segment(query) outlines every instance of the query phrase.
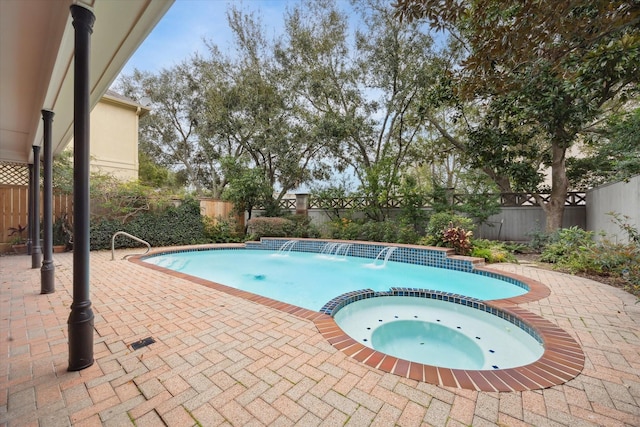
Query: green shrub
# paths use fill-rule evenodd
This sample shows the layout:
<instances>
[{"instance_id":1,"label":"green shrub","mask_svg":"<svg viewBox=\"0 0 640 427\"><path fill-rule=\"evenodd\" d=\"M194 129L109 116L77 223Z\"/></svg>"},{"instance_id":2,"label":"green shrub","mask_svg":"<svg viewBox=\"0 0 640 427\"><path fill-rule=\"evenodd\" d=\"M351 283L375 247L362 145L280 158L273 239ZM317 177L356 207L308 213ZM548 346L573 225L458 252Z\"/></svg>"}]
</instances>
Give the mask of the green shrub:
<instances>
[{"instance_id":1,"label":"green shrub","mask_svg":"<svg viewBox=\"0 0 640 427\"><path fill-rule=\"evenodd\" d=\"M414 244L418 241L420 236L415 231L413 225L402 222L390 220L380 221L351 220L347 218L341 218L331 222L330 233L330 237L335 239L348 240L356 240L371 241L391 243L399 243Z\"/></svg>"},{"instance_id":2,"label":"green shrub","mask_svg":"<svg viewBox=\"0 0 640 427\"><path fill-rule=\"evenodd\" d=\"M549 233L539 230L533 230L527 233L527 235L530 239L528 246L535 252L540 252L553 240L558 236L554 233Z\"/></svg>"},{"instance_id":3,"label":"green shrub","mask_svg":"<svg viewBox=\"0 0 640 427\"><path fill-rule=\"evenodd\" d=\"M131 232L125 229L125 227L120 220L103 219L101 220L92 220L90 226L90 250L97 250L110 249L112 236L119 231ZM117 248L128 247L138 247L140 244L129 239L122 238L116 238Z\"/></svg>"},{"instance_id":4,"label":"green shrub","mask_svg":"<svg viewBox=\"0 0 640 427\"><path fill-rule=\"evenodd\" d=\"M472 247L471 239L472 231L468 231L461 227L453 227L451 222L449 227L444 230L442 239L445 245L446 246L454 249L456 254L461 255L469 255L471 251Z\"/></svg>"},{"instance_id":5,"label":"green shrub","mask_svg":"<svg viewBox=\"0 0 640 427\"><path fill-rule=\"evenodd\" d=\"M320 237L320 232L316 226L311 223L311 219L309 216L296 214L296 215L287 216L286 219L290 220L292 224L291 229L287 228L287 236L293 237L304 238L316 238Z\"/></svg>"},{"instance_id":6,"label":"green shrub","mask_svg":"<svg viewBox=\"0 0 640 427\"><path fill-rule=\"evenodd\" d=\"M586 252L595 245L594 234L592 231L585 231L576 226L559 230L550 238L550 242L545 246L541 254L541 261L545 262L562 264L566 266L573 266L581 260Z\"/></svg>"},{"instance_id":7,"label":"green shrub","mask_svg":"<svg viewBox=\"0 0 640 427\"><path fill-rule=\"evenodd\" d=\"M503 242L482 239L473 240L473 248L471 252L471 256L480 258L484 258L486 262L490 263L509 262L516 262L516 259L512 252L515 248Z\"/></svg>"},{"instance_id":8,"label":"green shrub","mask_svg":"<svg viewBox=\"0 0 640 427\"><path fill-rule=\"evenodd\" d=\"M552 237L552 242L545 247L540 260L554 263L561 268L573 273L584 273L592 275L607 276L624 279L625 289L635 295L640 297L640 245L632 239L630 243L624 244L613 243L607 240L595 241L593 232L581 230L576 227L560 230ZM632 237L637 231L633 226L626 230ZM620 224L622 229L626 224Z\"/></svg>"},{"instance_id":9,"label":"green shrub","mask_svg":"<svg viewBox=\"0 0 640 427\"><path fill-rule=\"evenodd\" d=\"M415 229L415 227L411 224L402 222L400 225L395 242L397 243L410 244L417 244L417 243L421 237Z\"/></svg>"},{"instance_id":10,"label":"green shrub","mask_svg":"<svg viewBox=\"0 0 640 427\"><path fill-rule=\"evenodd\" d=\"M472 257L483 258L486 262L490 263L492 258L493 258L493 253L490 248L482 247L483 248L478 247L474 247L470 254Z\"/></svg>"},{"instance_id":11,"label":"green shrub","mask_svg":"<svg viewBox=\"0 0 640 427\"><path fill-rule=\"evenodd\" d=\"M250 237L250 240L258 240L262 237L289 237L293 229L295 229L295 223L291 220L279 217L257 217L249 220L247 224L247 233Z\"/></svg>"},{"instance_id":12,"label":"green shrub","mask_svg":"<svg viewBox=\"0 0 640 427\"><path fill-rule=\"evenodd\" d=\"M214 221L211 217L203 216L204 230L204 235L207 240L216 243L230 243L241 242L243 239L243 232L240 231L238 224L235 219L231 216L227 218L219 217Z\"/></svg>"},{"instance_id":13,"label":"green shrub","mask_svg":"<svg viewBox=\"0 0 640 427\"><path fill-rule=\"evenodd\" d=\"M201 216L199 202L193 199L187 199L178 206L169 206L164 209L156 209L152 211L146 211L131 218L128 222L124 223L119 219L111 219L93 220L90 226L90 250L110 249L112 236L119 231L124 231L146 241L153 247L207 243L204 227L204 223ZM116 242L116 247L139 247L140 243L125 237L117 237Z\"/></svg>"},{"instance_id":14,"label":"green shrub","mask_svg":"<svg viewBox=\"0 0 640 427\"><path fill-rule=\"evenodd\" d=\"M52 227L52 238L54 246L65 246L65 249L71 249L72 245L71 243L73 239L72 234L72 227L68 220L68 216L66 212L64 212L54 220Z\"/></svg>"},{"instance_id":15,"label":"green shrub","mask_svg":"<svg viewBox=\"0 0 640 427\"><path fill-rule=\"evenodd\" d=\"M439 212L430 216L426 232L426 236L420 240L419 244L430 246L447 246L444 240L444 232L449 228L461 228L468 231L473 231L474 227L472 219L449 212Z\"/></svg>"}]
</instances>

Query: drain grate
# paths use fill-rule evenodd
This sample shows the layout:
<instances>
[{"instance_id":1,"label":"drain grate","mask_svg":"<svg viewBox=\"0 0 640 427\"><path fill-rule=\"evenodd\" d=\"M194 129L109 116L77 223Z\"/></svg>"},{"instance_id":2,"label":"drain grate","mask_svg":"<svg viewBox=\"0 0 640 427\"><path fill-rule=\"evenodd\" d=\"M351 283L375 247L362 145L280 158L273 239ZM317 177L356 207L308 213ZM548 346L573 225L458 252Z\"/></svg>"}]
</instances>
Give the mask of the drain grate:
<instances>
[{"instance_id":1,"label":"drain grate","mask_svg":"<svg viewBox=\"0 0 640 427\"><path fill-rule=\"evenodd\" d=\"M135 342L130 344L130 345L133 350L136 350L140 348L145 347L156 342L155 341L152 337L147 337Z\"/></svg>"}]
</instances>

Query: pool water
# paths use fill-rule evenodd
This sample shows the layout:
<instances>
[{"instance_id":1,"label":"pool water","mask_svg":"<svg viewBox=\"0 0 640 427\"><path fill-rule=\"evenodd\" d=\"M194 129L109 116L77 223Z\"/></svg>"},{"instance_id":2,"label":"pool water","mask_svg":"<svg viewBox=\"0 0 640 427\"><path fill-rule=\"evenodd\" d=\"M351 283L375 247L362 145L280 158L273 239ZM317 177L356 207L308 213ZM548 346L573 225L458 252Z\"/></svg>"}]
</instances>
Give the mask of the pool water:
<instances>
[{"instance_id":1,"label":"pool water","mask_svg":"<svg viewBox=\"0 0 640 427\"><path fill-rule=\"evenodd\" d=\"M503 299L525 294L527 290L511 283L482 275L425 266L389 261L383 266L381 260L347 256L330 256L314 253L298 252L278 253L273 251L240 249L236 250L209 250L172 253L144 258L146 262L308 309L317 311L334 298L345 293L362 289L371 289L375 291L385 291L392 287L404 287L434 290L459 294L482 300Z\"/></svg>"},{"instance_id":2,"label":"pool water","mask_svg":"<svg viewBox=\"0 0 640 427\"><path fill-rule=\"evenodd\" d=\"M383 296L356 301L343 307L333 317L343 331L362 344L386 354L414 362L454 369L490 370L518 367L534 362L542 356L544 348L539 341L512 323L484 311L446 301L414 297Z\"/></svg>"}]
</instances>

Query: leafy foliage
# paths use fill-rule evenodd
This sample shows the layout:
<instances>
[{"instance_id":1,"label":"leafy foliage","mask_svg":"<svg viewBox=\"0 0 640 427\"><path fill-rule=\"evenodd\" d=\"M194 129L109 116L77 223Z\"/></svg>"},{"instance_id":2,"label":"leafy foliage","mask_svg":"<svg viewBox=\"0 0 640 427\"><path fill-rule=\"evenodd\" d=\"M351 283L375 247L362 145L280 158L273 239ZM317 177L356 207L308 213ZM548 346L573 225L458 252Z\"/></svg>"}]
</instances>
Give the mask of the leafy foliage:
<instances>
[{"instance_id":1,"label":"leafy foliage","mask_svg":"<svg viewBox=\"0 0 640 427\"><path fill-rule=\"evenodd\" d=\"M428 194L418 186L417 180L412 175L405 175L402 184L400 188L400 192L402 199L401 211L398 219L404 223L412 226L417 233L422 232L425 228L428 218L428 214L424 208L428 199Z\"/></svg>"},{"instance_id":2,"label":"leafy foliage","mask_svg":"<svg viewBox=\"0 0 640 427\"><path fill-rule=\"evenodd\" d=\"M222 194L223 199L233 202L236 213L242 213L247 212L249 221L251 218L253 209L258 206L263 205L268 207L273 206L272 188L262 172L256 168L250 168L227 161L225 165L230 181Z\"/></svg>"},{"instance_id":3,"label":"leafy foliage","mask_svg":"<svg viewBox=\"0 0 640 427\"><path fill-rule=\"evenodd\" d=\"M399 243L414 244L418 242L420 236L415 231L411 225L391 220L381 221L352 220L345 217L332 221L330 229L330 237L335 239L372 241L392 243Z\"/></svg>"},{"instance_id":4,"label":"leafy foliage","mask_svg":"<svg viewBox=\"0 0 640 427\"><path fill-rule=\"evenodd\" d=\"M451 228L457 228L470 231L474 229L473 221L469 218L449 212L439 212L431 215L427 228L425 237L421 239L420 244L431 246L448 246L446 241L445 243L444 236L445 231Z\"/></svg>"},{"instance_id":5,"label":"leafy foliage","mask_svg":"<svg viewBox=\"0 0 640 427\"><path fill-rule=\"evenodd\" d=\"M73 151L69 150L63 150L60 154L53 158L52 173L52 186L55 191L65 194L73 194L73 166L72 162L73 156Z\"/></svg>"},{"instance_id":6,"label":"leafy foliage","mask_svg":"<svg viewBox=\"0 0 640 427\"><path fill-rule=\"evenodd\" d=\"M331 183L327 185L316 185L311 187L311 192L310 196L314 199L318 206L320 208L328 215L331 220L335 220L341 217L341 213L335 202L337 200L353 196L344 180L341 182L335 183Z\"/></svg>"},{"instance_id":7,"label":"leafy foliage","mask_svg":"<svg viewBox=\"0 0 640 427\"><path fill-rule=\"evenodd\" d=\"M640 132L640 107L631 112L611 117L604 127L598 127L589 132L585 141L584 151L585 157L569 159L568 164L568 175L578 188L585 188L594 187L609 182L624 180L640 173L640 140L637 136Z\"/></svg>"},{"instance_id":8,"label":"leafy foliage","mask_svg":"<svg viewBox=\"0 0 640 427\"><path fill-rule=\"evenodd\" d=\"M472 247L471 237L473 233L461 227L455 227L450 223L449 227L444 230L442 234L442 240L445 246L453 248L458 255L468 255L471 253Z\"/></svg>"},{"instance_id":9,"label":"leafy foliage","mask_svg":"<svg viewBox=\"0 0 640 427\"><path fill-rule=\"evenodd\" d=\"M575 228L561 230L556 234L553 241L546 246L542 254L541 260L554 263L557 267L573 273L583 273L591 275L616 277L623 280L625 284L625 289L640 298L640 244L632 239L630 243L624 244L614 243L606 239L595 241L593 233ZM639 231L635 227L624 224L630 228L631 235L638 235Z\"/></svg>"},{"instance_id":10,"label":"leafy foliage","mask_svg":"<svg viewBox=\"0 0 640 427\"><path fill-rule=\"evenodd\" d=\"M610 105L622 105L637 94L640 62L640 5L635 0L592 0L580 3L545 0L536 2L483 0L463 2L452 0L397 0L395 15L410 21L426 18L434 29L449 31L469 52L452 75L457 84L453 95L460 101L476 101L488 106L488 113L472 137L471 152L478 155L476 165L498 176L506 175L519 185L527 185L531 191L536 183L536 173L540 165L551 166L551 196L548 203L540 203L547 215L547 232L560 228L566 194L571 184L566 175L567 150L594 121L610 115ZM444 137L455 141L439 128Z\"/></svg>"},{"instance_id":11,"label":"leafy foliage","mask_svg":"<svg viewBox=\"0 0 640 427\"><path fill-rule=\"evenodd\" d=\"M156 191L136 181L122 182L110 175L92 173L90 183L90 192L92 204L91 212L94 218L105 218L111 220L117 220L124 224L134 217L143 212L146 212L169 205L170 201L167 195Z\"/></svg>"},{"instance_id":12,"label":"leafy foliage","mask_svg":"<svg viewBox=\"0 0 640 427\"><path fill-rule=\"evenodd\" d=\"M582 259L589 250L595 246L594 232L590 231L586 231L576 226L559 230L550 238L551 242L546 246L541 254L541 261L546 262L560 264L564 266L570 266L578 262Z\"/></svg>"},{"instance_id":13,"label":"leafy foliage","mask_svg":"<svg viewBox=\"0 0 640 427\"><path fill-rule=\"evenodd\" d=\"M608 213L612 218L613 222L620 227L620 229L627 233L628 238L629 242L634 243L640 246L640 232L637 228L630 224L630 217L626 215L621 215L615 212L610 212Z\"/></svg>"},{"instance_id":14,"label":"leafy foliage","mask_svg":"<svg viewBox=\"0 0 640 427\"><path fill-rule=\"evenodd\" d=\"M65 246L65 250L70 250L72 247L73 238L72 227L69 221L68 215L65 211L57 217L54 221L52 227L53 246Z\"/></svg>"},{"instance_id":15,"label":"leafy foliage","mask_svg":"<svg viewBox=\"0 0 640 427\"><path fill-rule=\"evenodd\" d=\"M172 172L167 168L155 162L143 151L139 151L138 155L139 163L139 167L138 174L140 183L143 185L155 188L174 188L178 187L179 182L176 174Z\"/></svg>"},{"instance_id":16,"label":"leafy foliage","mask_svg":"<svg viewBox=\"0 0 640 427\"><path fill-rule=\"evenodd\" d=\"M527 235L530 239L528 245L530 249L536 252L540 252L549 244L555 239L556 233L549 233L542 231L538 229L535 229L528 232Z\"/></svg>"},{"instance_id":17,"label":"leafy foliage","mask_svg":"<svg viewBox=\"0 0 640 427\"><path fill-rule=\"evenodd\" d=\"M106 217L100 220L92 220L90 228L90 250L109 249L111 246L111 238L117 231L124 231L144 240L154 247L206 243L210 241L205 237L205 228L200 212L200 206L198 201L194 199L186 199L178 206L172 205L162 209L140 213L123 224L120 220ZM124 237L116 239L116 247L138 247L140 243Z\"/></svg>"},{"instance_id":18,"label":"leafy foliage","mask_svg":"<svg viewBox=\"0 0 640 427\"><path fill-rule=\"evenodd\" d=\"M238 225L233 217L226 218L218 217L215 221L211 218L207 216L203 216L204 230L204 237L209 241L215 243L233 243L242 242L244 235L243 230L238 229Z\"/></svg>"},{"instance_id":19,"label":"leafy foliage","mask_svg":"<svg viewBox=\"0 0 640 427\"><path fill-rule=\"evenodd\" d=\"M578 55L585 59L594 59L602 54L597 49L607 49L611 40L637 25L640 12L640 5L635 0L593 0L578 2L558 2L551 0L532 2L515 1L477 0L468 2L432 0L396 0L396 16L410 20L426 18L434 29L449 31L464 38L471 53L464 66L473 76L472 84L490 87L506 87L508 80L498 80L501 76L514 70L519 65L534 61L538 58L551 58L558 63L567 63L575 60ZM602 67L609 65L603 62Z\"/></svg>"},{"instance_id":20,"label":"leafy foliage","mask_svg":"<svg viewBox=\"0 0 640 427\"><path fill-rule=\"evenodd\" d=\"M309 238L318 238L321 234L318 228L311 222L311 218L309 216L301 215L295 215L286 216L288 217L286 218L293 222L294 226L290 232L292 237Z\"/></svg>"},{"instance_id":21,"label":"leafy foliage","mask_svg":"<svg viewBox=\"0 0 640 427\"><path fill-rule=\"evenodd\" d=\"M380 221L388 217L383 207L387 201L399 194L400 177L404 168L417 157L413 148L417 142L425 119L416 112L427 87L438 77L430 63L433 56L433 41L429 35L420 31L419 25L405 24L392 19L389 4L383 0L363 0L354 4L365 28L354 35L348 33L348 16L337 9L333 1L308 1L292 9L286 21L286 41L277 45L276 58L281 68L292 77L292 88L303 101L303 118L307 116L316 136L328 143L327 148L333 157L334 164L339 171L352 170L360 183L360 193L370 200L366 214L370 218Z\"/></svg>"},{"instance_id":22,"label":"leafy foliage","mask_svg":"<svg viewBox=\"0 0 640 427\"><path fill-rule=\"evenodd\" d=\"M247 221L247 233L250 240L258 240L262 237L292 237L291 232L295 227L295 223L289 219L278 217L256 217L258 218L253 218Z\"/></svg>"},{"instance_id":23,"label":"leafy foliage","mask_svg":"<svg viewBox=\"0 0 640 427\"><path fill-rule=\"evenodd\" d=\"M483 239L473 239L472 244L473 248L470 255L474 257L484 258L486 262L490 263L513 262L518 262L513 254L513 249L503 242L494 241Z\"/></svg>"},{"instance_id":24,"label":"leafy foliage","mask_svg":"<svg viewBox=\"0 0 640 427\"><path fill-rule=\"evenodd\" d=\"M202 70L196 66L195 61L184 61L183 63L163 70L157 74L135 70L132 75L121 77L119 90L126 96L137 101L150 105L151 111L140 119L140 135L139 148L153 164L167 168L171 168L184 180L184 184L192 186L198 194L208 187L217 195L221 189L221 179L217 174L216 165L211 161L209 140L199 137L199 131L202 126L202 118L206 83L202 78ZM152 173L163 173L157 169Z\"/></svg>"}]
</instances>

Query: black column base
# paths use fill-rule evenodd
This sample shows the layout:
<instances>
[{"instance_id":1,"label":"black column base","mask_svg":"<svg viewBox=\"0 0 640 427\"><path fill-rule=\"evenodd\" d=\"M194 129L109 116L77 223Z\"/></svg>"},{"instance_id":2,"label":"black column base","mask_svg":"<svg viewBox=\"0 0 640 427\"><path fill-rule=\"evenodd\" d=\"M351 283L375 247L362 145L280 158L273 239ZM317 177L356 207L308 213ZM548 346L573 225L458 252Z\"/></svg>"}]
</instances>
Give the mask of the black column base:
<instances>
[{"instance_id":1,"label":"black column base","mask_svg":"<svg viewBox=\"0 0 640 427\"><path fill-rule=\"evenodd\" d=\"M49 294L55 292L55 267L52 261L44 261L41 268L41 294Z\"/></svg>"},{"instance_id":2,"label":"black column base","mask_svg":"<svg viewBox=\"0 0 640 427\"><path fill-rule=\"evenodd\" d=\"M72 304L71 311L68 321L69 349L69 362L68 371L78 371L86 368L94 364L93 351L94 325L94 315L91 308L91 303L88 301L80 304Z\"/></svg>"}]
</instances>

